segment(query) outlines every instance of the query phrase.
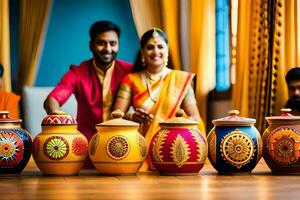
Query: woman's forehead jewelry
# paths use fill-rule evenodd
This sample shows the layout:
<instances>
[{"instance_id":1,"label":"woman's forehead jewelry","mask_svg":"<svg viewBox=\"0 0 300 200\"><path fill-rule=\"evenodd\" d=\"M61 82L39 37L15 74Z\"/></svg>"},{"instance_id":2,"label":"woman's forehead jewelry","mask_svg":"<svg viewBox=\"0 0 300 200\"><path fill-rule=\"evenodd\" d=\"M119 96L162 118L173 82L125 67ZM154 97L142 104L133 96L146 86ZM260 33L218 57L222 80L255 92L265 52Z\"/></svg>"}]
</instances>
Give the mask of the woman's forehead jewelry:
<instances>
[{"instance_id":1,"label":"woman's forehead jewelry","mask_svg":"<svg viewBox=\"0 0 300 200\"><path fill-rule=\"evenodd\" d=\"M154 42L157 42L159 35L159 34L155 28L154 27L154 31L153 31L152 35Z\"/></svg>"}]
</instances>

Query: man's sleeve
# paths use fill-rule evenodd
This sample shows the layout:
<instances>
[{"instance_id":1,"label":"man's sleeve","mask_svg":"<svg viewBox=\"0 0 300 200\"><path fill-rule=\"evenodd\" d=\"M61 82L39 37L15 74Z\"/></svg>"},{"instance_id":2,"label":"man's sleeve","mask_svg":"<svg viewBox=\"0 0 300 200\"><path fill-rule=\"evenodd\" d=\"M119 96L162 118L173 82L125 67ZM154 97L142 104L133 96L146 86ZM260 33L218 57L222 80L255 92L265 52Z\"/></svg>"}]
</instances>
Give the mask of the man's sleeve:
<instances>
[{"instance_id":1,"label":"man's sleeve","mask_svg":"<svg viewBox=\"0 0 300 200\"><path fill-rule=\"evenodd\" d=\"M76 86L76 79L77 79L74 66L71 66L69 71L63 76L57 86L52 90L48 96L48 97L52 97L56 99L61 107L67 100L75 90Z\"/></svg>"}]
</instances>

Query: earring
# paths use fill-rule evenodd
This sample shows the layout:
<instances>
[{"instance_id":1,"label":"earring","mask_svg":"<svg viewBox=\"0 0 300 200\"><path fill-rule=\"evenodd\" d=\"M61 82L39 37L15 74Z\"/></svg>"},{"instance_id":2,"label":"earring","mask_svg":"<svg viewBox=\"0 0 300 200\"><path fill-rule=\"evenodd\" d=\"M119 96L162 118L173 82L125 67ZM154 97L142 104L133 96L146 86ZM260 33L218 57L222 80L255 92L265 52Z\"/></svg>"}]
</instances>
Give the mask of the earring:
<instances>
[{"instance_id":1,"label":"earring","mask_svg":"<svg viewBox=\"0 0 300 200\"><path fill-rule=\"evenodd\" d=\"M146 66L145 59L143 56L141 58L142 66L145 67Z\"/></svg>"},{"instance_id":2,"label":"earring","mask_svg":"<svg viewBox=\"0 0 300 200\"><path fill-rule=\"evenodd\" d=\"M168 64L168 57L165 57L164 60L164 66L167 66Z\"/></svg>"}]
</instances>

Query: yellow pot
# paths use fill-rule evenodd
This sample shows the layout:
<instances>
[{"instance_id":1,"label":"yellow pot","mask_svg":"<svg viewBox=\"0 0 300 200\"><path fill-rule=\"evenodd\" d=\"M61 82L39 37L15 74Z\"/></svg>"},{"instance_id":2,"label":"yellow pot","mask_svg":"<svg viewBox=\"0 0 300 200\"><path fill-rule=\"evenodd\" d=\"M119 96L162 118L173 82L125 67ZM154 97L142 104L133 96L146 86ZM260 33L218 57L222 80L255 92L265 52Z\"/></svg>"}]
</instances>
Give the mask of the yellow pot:
<instances>
[{"instance_id":1,"label":"yellow pot","mask_svg":"<svg viewBox=\"0 0 300 200\"><path fill-rule=\"evenodd\" d=\"M113 174L133 174L137 173L146 157L147 153L147 145L145 140L143 136L139 134L138 130L139 124L134 122L122 119L123 113L120 111L114 111L112 114L113 119L96 125L97 132L92 138L89 144L89 155L96 169L102 174L112 175Z\"/></svg>"},{"instance_id":2,"label":"yellow pot","mask_svg":"<svg viewBox=\"0 0 300 200\"><path fill-rule=\"evenodd\" d=\"M87 155L88 142L84 135L80 133L77 129L77 125L76 120L71 117L71 116L64 113L64 114L49 115L44 118L42 122L42 132L38 134L35 138L33 142L32 149L32 154L35 161L38 167L44 175L74 175L78 174L84 163L86 159Z\"/></svg>"}]
</instances>

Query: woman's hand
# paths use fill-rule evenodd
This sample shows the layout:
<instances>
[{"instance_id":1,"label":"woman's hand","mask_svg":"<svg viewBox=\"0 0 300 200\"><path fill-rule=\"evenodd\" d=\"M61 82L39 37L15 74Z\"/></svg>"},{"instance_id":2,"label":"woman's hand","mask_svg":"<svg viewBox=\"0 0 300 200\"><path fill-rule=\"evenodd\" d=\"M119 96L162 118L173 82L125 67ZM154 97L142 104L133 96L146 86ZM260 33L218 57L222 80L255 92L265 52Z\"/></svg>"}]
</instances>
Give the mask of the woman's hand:
<instances>
[{"instance_id":1,"label":"woman's hand","mask_svg":"<svg viewBox=\"0 0 300 200\"><path fill-rule=\"evenodd\" d=\"M132 115L132 120L139 123L146 123L150 124L153 120L154 117L153 114L150 114L143 109L141 108L137 108L133 114Z\"/></svg>"}]
</instances>

